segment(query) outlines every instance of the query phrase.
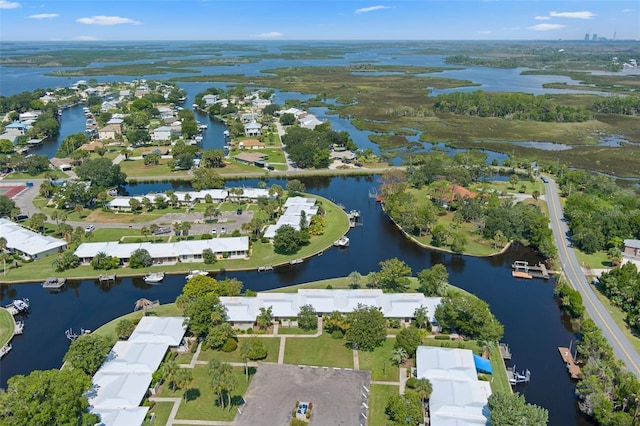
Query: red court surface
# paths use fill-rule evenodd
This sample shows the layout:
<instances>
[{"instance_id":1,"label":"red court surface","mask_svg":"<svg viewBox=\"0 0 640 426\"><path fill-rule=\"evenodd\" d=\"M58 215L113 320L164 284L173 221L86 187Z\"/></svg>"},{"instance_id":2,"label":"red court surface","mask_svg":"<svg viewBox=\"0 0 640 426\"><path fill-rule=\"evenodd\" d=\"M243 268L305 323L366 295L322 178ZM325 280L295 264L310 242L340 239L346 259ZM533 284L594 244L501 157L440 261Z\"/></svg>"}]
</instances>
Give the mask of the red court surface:
<instances>
[{"instance_id":1,"label":"red court surface","mask_svg":"<svg viewBox=\"0 0 640 426\"><path fill-rule=\"evenodd\" d=\"M8 198L12 198L27 188L26 186L1 186L0 184L0 195L4 195L8 197Z\"/></svg>"}]
</instances>

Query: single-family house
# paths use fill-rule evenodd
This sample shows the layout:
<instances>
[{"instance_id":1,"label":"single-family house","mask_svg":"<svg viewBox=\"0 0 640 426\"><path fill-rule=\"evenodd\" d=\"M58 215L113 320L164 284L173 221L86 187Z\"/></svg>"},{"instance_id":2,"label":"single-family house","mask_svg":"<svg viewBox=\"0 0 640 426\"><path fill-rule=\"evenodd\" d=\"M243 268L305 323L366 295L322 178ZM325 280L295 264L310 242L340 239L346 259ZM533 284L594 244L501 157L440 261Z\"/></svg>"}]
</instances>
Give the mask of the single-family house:
<instances>
[{"instance_id":1,"label":"single-family house","mask_svg":"<svg viewBox=\"0 0 640 426\"><path fill-rule=\"evenodd\" d=\"M22 113L19 114L19 121L25 123L29 123L34 121L40 116L41 112L42 111L36 110L32 110L34 111L29 111Z\"/></svg>"},{"instance_id":2,"label":"single-family house","mask_svg":"<svg viewBox=\"0 0 640 426\"><path fill-rule=\"evenodd\" d=\"M106 101L101 104L100 110L103 112L107 112L111 110L115 110L118 109L118 104L116 101L110 100L111 101Z\"/></svg>"},{"instance_id":3,"label":"single-family house","mask_svg":"<svg viewBox=\"0 0 640 426\"><path fill-rule=\"evenodd\" d=\"M263 149L266 147L265 143L258 141L260 140L254 139L246 139L248 140L239 141L238 146L241 150L245 149L250 150L256 150Z\"/></svg>"},{"instance_id":4,"label":"single-family house","mask_svg":"<svg viewBox=\"0 0 640 426\"><path fill-rule=\"evenodd\" d=\"M261 162L267 159L268 156L266 154L254 152L244 152L239 154L234 157L235 160L248 165L256 165L256 162Z\"/></svg>"},{"instance_id":5,"label":"single-family house","mask_svg":"<svg viewBox=\"0 0 640 426\"><path fill-rule=\"evenodd\" d=\"M110 124L103 127L98 130L99 140L113 140L120 139L121 135L121 126L116 124Z\"/></svg>"},{"instance_id":6,"label":"single-family house","mask_svg":"<svg viewBox=\"0 0 640 426\"><path fill-rule=\"evenodd\" d=\"M202 97L202 99L205 103L206 106L209 106L214 104L218 102L218 96L213 94L207 94Z\"/></svg>"},{"instance_id":7,"label":"single-family house","mask_svg":"<svg viewBox=\"0 0 640 426\"><path fill-rule=\"evenodd\" d=\"M323 122L319 120L318 120L316 116L311 114L307 114L298 119L299 125L301 127L313 130L316 126L323 124Z\"/></svg>"},{"instance_id":8,"label":"single-family house","mask_svg":"<svg viewBox=\"0 0 640 426\"><path fill-rule=\"evenodd\" d=\"M31 127L30 125L24 123L19 121L15 121L5 126L5 133L12 136L14 138L18 136L25 135Z\"/></svg>"},{"instance_id":9,"label":"single-family house","mask_svg":"<svg viewBox=\"0 0 640 426\"><path fill-rule=\"evenodd\" d=\"M253 108L262 109L271 104L271 100L267 99L258 98L254 98L252 101L252 106Z\"/></svg>"},{"instance_id":10,"label":"single-family house","mask_svg":"<svg viewBox=\"0 0 640 426\"><path fill-rule=\"evenodd\" d=\"M253 121L255 121L259 118L259 114L255 112L249 112L251 113L247 113L241 114L241 121L244 123L249 123Z\"/></svg>"},{"instance_id":11,"label":"single-family house","mask_svg":"<svg viewBox=\"0 0 640 426\"><path fill-rule=\"evenodd\" d=\"M161 126L153 130L152 140L157 141L167 141L171 139L172 135L176 134L176 132L174 128L169 126Z\"/></svg>"},{"instance_id":12,"label":"single-family house","mask_svg":"<svg viewBox=\"0 0 640 426\"><path fill-rule=\"evenodd\" d=\"M261 125L254 120L252 121L244 124L244 132L246 136L260 136L261 134L262 125Z\"/></svg>"}]
</instances>

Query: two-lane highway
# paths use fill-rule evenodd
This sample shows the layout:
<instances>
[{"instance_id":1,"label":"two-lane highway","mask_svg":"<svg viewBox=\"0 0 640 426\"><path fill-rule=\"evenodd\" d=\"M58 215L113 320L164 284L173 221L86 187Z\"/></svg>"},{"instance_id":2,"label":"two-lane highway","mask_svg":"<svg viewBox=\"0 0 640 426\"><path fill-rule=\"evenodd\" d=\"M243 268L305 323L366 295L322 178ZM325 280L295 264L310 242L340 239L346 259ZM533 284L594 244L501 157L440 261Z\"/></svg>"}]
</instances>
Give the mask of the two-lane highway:
<instances>
[{"instance_id":1,"label":"two-lane highway","mask_svg":"<svg viewBox=\"0 0 640 426\"><path fill-rule=\"evenodd\" d=\"M558 252L565 276L573 287L580 292L585 307L588 314L594 321L613 348L614 354L625 363L626 369L640 378L640 356L612 318L610 314L597 297L584 275L572 248L568 233L568 227L564 219L556 182L549 178L545 184L551 227L553 231Z\"/></svg>"}]
</instances>

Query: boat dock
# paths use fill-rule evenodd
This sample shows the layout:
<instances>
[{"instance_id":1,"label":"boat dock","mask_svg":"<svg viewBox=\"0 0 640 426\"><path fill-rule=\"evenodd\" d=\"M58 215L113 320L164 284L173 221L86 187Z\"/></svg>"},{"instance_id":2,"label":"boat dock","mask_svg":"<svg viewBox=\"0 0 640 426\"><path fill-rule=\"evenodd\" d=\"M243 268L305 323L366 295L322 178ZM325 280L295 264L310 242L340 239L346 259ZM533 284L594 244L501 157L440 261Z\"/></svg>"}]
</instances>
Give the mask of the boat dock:
<instances>
[{"instance_id":1,"label":"boat dock","mask_svg":"<svg viewBox=\"0 0 640 426\"><path fill-rule=\"evenodd\" d=\"M22 321L17 321L15 322L14 335L19 335L23 334L24 326L24 322Z\"/></svg>"},{"instance_id":2,"label":"boat dock","mask_svg":"<svg viewBox=\"0 0 640 426\"><path fill-rule=\"evenodd\" d=\"M541 278L546 280L549 279L549 273L546 267L543 263L539 263L536 265L531 265L526 261L515 261L512 265L512 276L518 278L532 279L533 278Z\"/></svg>"},{"instance_id":3,"label":"boat dock","mask_svg":"<svg viewBox=\"0 0 640 426\"><path fill-rule=\"evenodd\" d=\"M512 356L510 349L508 344L503 343L499 343L499 350L501 355L504 360L511 360Z\"/></svg>"},{"instance_id":4,"label":"boat dock","mask_svg":"<svg viewBox=\"0 0 640 426\"><path fill-rule=\"evenodd\" d=\"M273 270L273 266L271 265L266 265L264 266L258 266L257 269L258 272L262 272L271 271Z\"/></svg>"},{"instance_id":5,"label":"boat dock","mask_svg":"<svg viewBox=\"0 0 640 426\"><path fill-rule=\"evenodd\" d=\"M299 258L297 259L292 260L289 262L291 266L292 265L303 263L303 259L301 258Z\"/></svg>"},{"instance_id":6,"label":"boat dock","mask_svg":"<svg viewBox=\"0 0 640 426\"><path fill-rule=\"evenodd\" d=\"M581 371L579 366L577 365L571 352L569 348L563 347L558 347L559 352L562 358L566 365L568 371L572 379L580 379L581 375Z\"/></svg>"},{"instance_id":7,"label":"boat dock","mask_svg":"<svg viewBox=\"0 0 640 426\"><path fill-rule=\"evenodd\" d=\"M529 383L530 381L531 372L529 370L525 370L520 373L516 371L515 365L512 367L507 368L507 374L509 383L513 386L524 383Z\"/></svg>"},{"instance_id":8,"label":"boat dock","mask_svg":"<svg viewBox=\"0 0 640 426\"><path fill-rule=\"evenodd\" d=\"M101 282L116 281L116 276L115 274L111 275L104 275L100 274L98 278L99 281Z\"/></svg>"}]
</instances>

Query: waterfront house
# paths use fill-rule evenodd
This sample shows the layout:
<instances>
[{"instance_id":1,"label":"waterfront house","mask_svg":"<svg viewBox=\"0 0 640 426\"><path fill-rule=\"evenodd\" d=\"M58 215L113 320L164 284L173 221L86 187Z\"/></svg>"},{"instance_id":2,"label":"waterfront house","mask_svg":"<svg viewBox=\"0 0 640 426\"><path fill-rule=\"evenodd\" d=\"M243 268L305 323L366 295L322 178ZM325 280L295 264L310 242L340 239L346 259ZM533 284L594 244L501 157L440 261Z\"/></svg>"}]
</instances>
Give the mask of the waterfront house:
<instances>
[{"instance_id":1,"label":"waterfront house","mask_svg":"<svg viewBox=\"0 0 640 426\"><path fill-rule=\"evenodd\" d=\"M261 125L254 120L244 125L244 132L246 136L260 136L261 134L262 125Z\"/></svg>"},{"instance_id":2,"label":"waterfront house","mask_svg":"<svg viewBox=\"0 0 640 426\"><path fill-rule=\"evenodd\" d=\"M255 112L251 112L247 113L241 114L241 121L244 123L249 123L253 121L255 121L259 118L259 114Z\"/></svg>"},{"instance_id":3,"label":"waterfront house","mask_svg":"<svg viewBox=\"0 0 640 426\"><path fill-rule=\"evenodd\" d=\"M305 128L313 130L316 126L323 124L323 122L319 120L318 120L316 116L311 114L304 114L306 115L301 115L299 119L298 117L299 126Z\"/></svg>"},{"instance_id":4,"label":"waterfront house","mask_svg":"<svg viewBox=\"0 0 640 426\"><path fill-rule=\"evenodd\" d=\"M25 135L31 127L30 125L17 121L9 124L5 126L5 133L12 136L12 140L18 136Z\"/></svg>"},{"instance_id":5,"label":"waterfront house","mask_svg":"<svg viewBox=\"0 0 640 426\"><path fill-rule=\"evenodd\" d=\"M152 140L157 141L167 141L171 139L172 135L176 134L176 130L172 127L168 126L161 126L153 130Z\"/></svg>"},{"instance_id":6,"label":"waterfront house","mask_svg":"<svg viewBox=\"0 0 640 426\"><path fill-rule=\"evenodd\" d=\"M202 253L205 249L210 249L218 258L244 259L248 257L249 249L249 241L247 236L240 237L219 238L208 240L192 240L167 243L129 243L107 242L86 243L80 244L74 253L80 260L81 264L89 264L98 253L102 252L109 256L117 257L123 265L128 264L131 254L137 249L146 249L152 257L154 265L167 264L203 262Z\"/></svg>"},{"instance_id":7,"label":"waterfront house","mask_svg":"<svg viewBox=\"0 0 640 426\"><path fill-rule=\"evenodd\" d=\"M412 321L416 309L422 307L426 308L428 318L431 323L435 322L433 315L441 301L440 297L426 297L420 293L385 293L380 289L357 289L353 290L331 289L301 289L296 293L259 293L254 297L220 297L220 301L227 311L227 319L235 329L248 329L254 325L261 308L272 308L272 314L274 321L279 321L285 325L296 325L291 322L298 314L302 305L311 305L319 316L328 315L335 311L345 314L351 312L360 305L380 308L385 318L401 320L406 325Z\"/></svg>"},{"instance_id":8,"label":"waterfront house","mask_svg":"<svg viewBox=\"0 0 640 426\"><path fill-rule=\"evenodd\" d=\"M478 373L476 369L473 352L467 349L458 349L423 346L418 346L416 353L416 377L420 379L425 378L430 381L433 389L429 402L430 426L460 425L486 425L488 421L488 399L492 392L489 381L478 381Z\"/></svg>"},{"instance_id":9,"label":"waterfront house","mask_svg":"<svg viewBox=\"0 0 640 426\"><path fill-rule=\"evenodd\" d=\"M248 165L256 165L257 162L262 162L269 157L265 154L255 152L244 152L239 154L234 157L235 160Z\"/></svg>"}]
</instances>

